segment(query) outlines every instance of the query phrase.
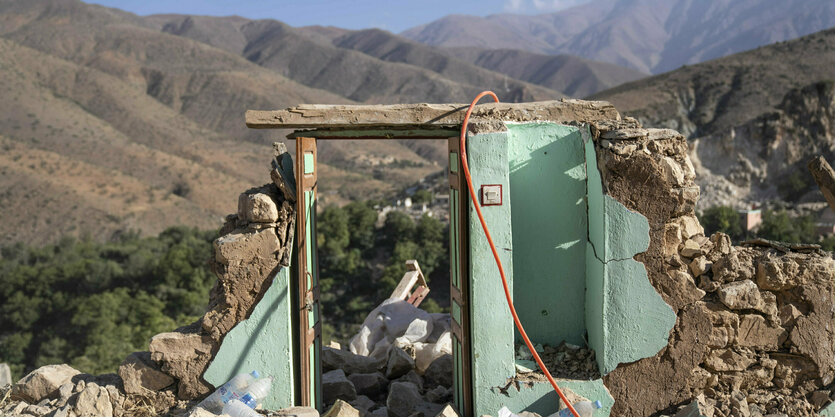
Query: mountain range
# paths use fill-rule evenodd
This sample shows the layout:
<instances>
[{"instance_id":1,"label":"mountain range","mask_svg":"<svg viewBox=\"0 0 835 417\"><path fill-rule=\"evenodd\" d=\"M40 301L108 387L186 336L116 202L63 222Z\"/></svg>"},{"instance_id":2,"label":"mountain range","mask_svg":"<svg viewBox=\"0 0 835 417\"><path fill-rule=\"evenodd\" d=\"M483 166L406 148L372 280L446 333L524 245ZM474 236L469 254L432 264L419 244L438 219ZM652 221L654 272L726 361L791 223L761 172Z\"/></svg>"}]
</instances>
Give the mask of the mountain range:
<instances>
[{"instance_id":1,"label":"mountain range","mask_svg":"<svg viewBox=\"0 0 835 417\"><path fill-rule=\"evenodd\" d=\"M513 14L500 14L484 17L452 15L404 31L400 35L429 45L448 47L474 47L488 49L520 49L543 54L569 54L628 67L655 74L777 42L795 38L835 26L835 3L830 0L594 0L585 4L553 13L532 16Z\"/></svg>"},{"instance_id":2,"label":"mountain range","mask_svg":"<svg viewBox=\"0 0 835 417\"><path fill-rule=\"evenodd\" d=\"M789 91L799 91L832 73L829 31L798 43L787 42L646 79L646 72L575 56L520 49L521 45L481 45L490 47L437 47L377 29L355 30L316 26L296 28L275 20L179 15L141 16L76 0L0 0L0 92L0 203L5 215L0 225L0 245L24 240L33 244L57 241L65 233L107 239L130 229L153 235L169 225L182 224L205 228L218 227L224 215L234 211L238 192L269 180L266 170L273 140L283 140L287 132L247 130L242 113L248 109L279 109L303 103L337 104L431 102L467 102L479 91L492 88L503 101L531 101L590 95L608 99L649 126L676 126L695 139L727 131L778 109ZM320 145L321 204L339 203L352 199L386 197L443 168L446 142L405 141L327 141ZM564 34L601 17L578 8L563 13L576 19L564 22Z\"/></svg>"}]
</instances>

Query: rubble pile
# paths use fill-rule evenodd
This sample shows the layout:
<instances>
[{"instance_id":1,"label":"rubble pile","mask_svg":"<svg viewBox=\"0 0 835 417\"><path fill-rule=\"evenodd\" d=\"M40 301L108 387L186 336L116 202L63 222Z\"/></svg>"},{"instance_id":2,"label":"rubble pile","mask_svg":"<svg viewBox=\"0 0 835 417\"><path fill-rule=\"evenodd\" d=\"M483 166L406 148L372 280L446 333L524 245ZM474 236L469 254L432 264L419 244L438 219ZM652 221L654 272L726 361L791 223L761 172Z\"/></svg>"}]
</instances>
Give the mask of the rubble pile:
<instances>
[{"instance_id":1,"label":"rubble pile","mask_svg":"<svg viewBox=\"0 0 835 417\"><path fill-rule=\"evenodd\" d=\"M357 335L350 340L349 350L343 350L339 346L323 348L322 357L324 402L327 409L342 399L357 409L361 416L371 415L381 417L408 417L419 412L426 416L436 416L452 398L452 368L450 321L449 314L430 314L402 300L389 299L373 310L366 319Z\"/></svg>"},{"instance_id":2,"label":"rubble pile","mask_svg":"<svg viewBox=\"0 0 835 417\"><path fill-rule=\"evenodd\" d=\"M564 379L583 380L590 380L599 379L600 375L595 358L595 352L591 349L562 342L556 347L549 345L534 345L537 351L552 377ZM547 380L525 345L517 344L516 352L517 380L543 382Z\"/></svg>"},{"instance_id":3,"label":"rubble pile","mask_svg":"<svg viewBox=\"0 0 835 417\"><path fill-rule=\"evenodd\" d=\"M646 252L636 255L634 259L644 264L650 282L678 317L666 347L652 357L621 365L602 379L615 400L612 415L651 416L664 409L667 415L676 415L680 407L692 407L703 416L812 416L832 402L835 372L835 316L835 264L830 253L821 252L812 245L791 245L760 241L735 248L727 235L719 233L707 237L694 212L700 192L694 182L695 172L687 156L688 142L674 130L644 129L626 117L619 125L599 125L593 134L601 139L597 149L599 167L607 194L627 207L647 217L651 244Z\"/></svg>"}]
</instances>

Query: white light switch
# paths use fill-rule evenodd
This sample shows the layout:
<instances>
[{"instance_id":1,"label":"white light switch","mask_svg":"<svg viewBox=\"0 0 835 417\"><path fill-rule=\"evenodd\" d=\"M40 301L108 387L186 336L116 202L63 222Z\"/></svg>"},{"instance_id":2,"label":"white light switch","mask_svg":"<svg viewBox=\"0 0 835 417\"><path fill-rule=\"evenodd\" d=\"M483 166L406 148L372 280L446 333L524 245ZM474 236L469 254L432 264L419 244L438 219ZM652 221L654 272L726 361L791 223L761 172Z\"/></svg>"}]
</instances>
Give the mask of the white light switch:
<instances>
[{"instance_id":1,"label":"white light switch","mask_svg":"<svg viewBox=\"0 0 835 417\"><path fill-rule=\"evenodd\" d=\"M481 206L493 206L502 205L502 185L482 185L481 190Z\"/></svg>"}]
</instances>

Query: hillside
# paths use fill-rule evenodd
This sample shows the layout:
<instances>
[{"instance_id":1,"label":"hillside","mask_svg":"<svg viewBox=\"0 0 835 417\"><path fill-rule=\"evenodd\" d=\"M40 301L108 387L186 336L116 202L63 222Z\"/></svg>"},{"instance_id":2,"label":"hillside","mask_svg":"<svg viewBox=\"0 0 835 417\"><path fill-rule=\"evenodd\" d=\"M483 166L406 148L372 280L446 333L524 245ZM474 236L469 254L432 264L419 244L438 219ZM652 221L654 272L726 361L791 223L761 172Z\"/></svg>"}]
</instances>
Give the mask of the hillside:
<instances>
[{"instance_id":1,"label":"hillside","mask_svg":"<svg viewBox=\"0 0 835 417\"><path fill-rule=\"evenodd\" d=\"M768 200L801 201L821 198L805 170L805 163L815 154L822 154L829 160L835 159L835 107L832 84L835 65L835 28L791 41L762 47L755 50L687 67L665 74L634 82L594 95L595 99L609 100L624 114L636 117L646 126L675 128L691 138L691 157L696 167L703 193L702 205L709 206L715 204L740 205Z\"/></svg>"},{"instance_id":2,"label":"hillside","mask_svg":"<svg viewBox=\"0 0 835 417\"><path fill-rule=\"evenodd\" d=\"M604 62L594 61L571 55L546 55L515 49L482 49L465 47L446 48L452 55L481 67L504 74L511 77L560 91L572 97L581 98L632 81L644 78L649 75L633 69Z\"/></svg>"},{"instance_id":3,"label":"hillside","mask_svg":"<svg viewBox=\"0 0 835 417\"><path fill-rule=\"evenodd\" d=\"M791 39L835 26L835 3L828 0L792 0L784 1L748 0L595 0L590 3L554 13L533 16L500 14L483 17L453 15L404 31L402 36L434 46L459 47L463 46L490 49L521 49L549 55L569 54L629 67L645 72L658 73L780 41Z\"/></svg>"},{"instance_id":4,"label":"hillside","mask_svg":"<svg viewBox=\"0 0 835 417\"><path fill-rule=\"evenodd\" d=\"M207 228L218 226L224 215L234 211L235 195L246 185L263 176L261 165L271 154L270 142L283 137L282 133L246 130L242 115L248 108L282 108L302 103L353 103L350 99L331 92L306 86L222 49L184 37L163 33L132 14L70 0L0 2L0 84L5 98L0 103L0 135L4 151L1 156L4 191L0 197L7 221L2 222L2 244L26 239L30 243L52 242L64 234L90 234L103 240L130 228L152 235L171 225L183 224ZM353 143L341 143L321 153L342 165L322 164L324 201L344 201L354 195L371 197L394 191L440 168L402 144L391 142L372 144L370 154L413 162L407 170L395 164L356 167L350 156L360 152ZM374 179L374 175L388 177L386 183ZM254 162L242 166L241 159Z\"/></svg>"}]
</instances>

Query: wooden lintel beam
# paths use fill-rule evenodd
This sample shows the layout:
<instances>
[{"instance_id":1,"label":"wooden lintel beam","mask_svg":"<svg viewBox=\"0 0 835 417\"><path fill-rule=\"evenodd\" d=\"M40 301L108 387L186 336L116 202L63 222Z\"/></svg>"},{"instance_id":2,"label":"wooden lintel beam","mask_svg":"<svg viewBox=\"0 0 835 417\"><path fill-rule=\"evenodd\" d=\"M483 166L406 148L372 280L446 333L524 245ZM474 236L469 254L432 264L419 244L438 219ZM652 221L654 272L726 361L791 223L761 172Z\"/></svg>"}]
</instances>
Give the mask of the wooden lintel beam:
<instances>
[{"instance_id":1,"label":"wooden lintel beam","mask_svg":"<svg viewBox=\"0 0 835 417\"><path fill-rule=\"evenodd\" d=\"M267 111L259 110L247 110L246 115L246 125L251 128L267 129L342 128L348 129L365 128L440 127L454 128L460 126L467 104L399 104L397 105L303 105L282 110ZM473 112L473 118L515 122L548 121L553 122L588 122L606 120L620 120L620 114L609 102L562 99L564 100L523 103L486 103L478 105Z\"/></svg>"}]
</instances>

